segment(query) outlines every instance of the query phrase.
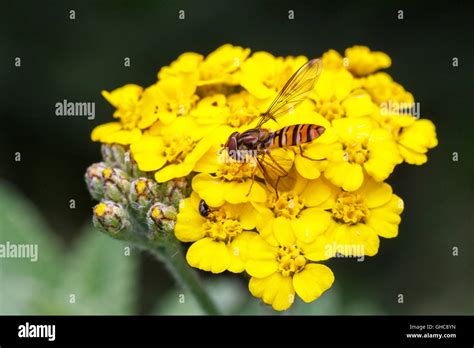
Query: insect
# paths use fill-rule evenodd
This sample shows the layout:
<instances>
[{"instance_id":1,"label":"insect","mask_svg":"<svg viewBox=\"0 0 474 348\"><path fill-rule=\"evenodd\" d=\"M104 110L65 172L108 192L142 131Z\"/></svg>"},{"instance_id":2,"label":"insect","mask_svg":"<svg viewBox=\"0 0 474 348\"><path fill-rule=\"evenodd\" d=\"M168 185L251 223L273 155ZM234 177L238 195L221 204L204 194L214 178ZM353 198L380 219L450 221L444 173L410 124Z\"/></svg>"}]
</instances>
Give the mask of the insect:
<instances>
[{"instance_id":1,"label":"insect","mask_svg":"<svg viewBox=\"0 0 474 348\"><path fill-rule=\"evenodd\" d=\"M199 212L201 216L206 217L208 216L210 212L209 207L206 202L202 199L201 200L199 204Z\"/></svg>"},{"instance_id":2,"label":"insect","mask_svg":"<svg viewBox=\"0 0 474 348\"><path fill-rule=\"evenodd\" d=\"M260 115L259 121L255 128L249 129L241 133L235 132L230 135L225 145L226 152L234 161L246 161L249 153L255 159L258 165L255 169L259 168L266 182L272 186L278 195L277 186L280 178L288 175L288 170L272 153L274 149L295 146L299 147L301 155L305 156L301 145L312 141L324 133L325 127L314 124L298 124L287 126L275 131L262 127L268 120L275 120L278 116L288 113L304 100L305 100L312 90L321 72L322 64L321 59L312 59L297 70L286 83L266 112ZM249 194L254 182L255 171L253 172Z\"/></svg>"}]
</instances>

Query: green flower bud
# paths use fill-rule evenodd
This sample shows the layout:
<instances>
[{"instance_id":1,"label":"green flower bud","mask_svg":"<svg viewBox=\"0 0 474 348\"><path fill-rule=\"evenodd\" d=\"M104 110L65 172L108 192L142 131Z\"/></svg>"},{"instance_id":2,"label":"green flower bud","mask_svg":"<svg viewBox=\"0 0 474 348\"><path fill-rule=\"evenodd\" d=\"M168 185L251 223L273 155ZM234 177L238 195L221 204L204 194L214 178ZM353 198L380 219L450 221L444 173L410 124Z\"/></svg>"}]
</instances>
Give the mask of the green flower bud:
<instances>
[{"instance_id":1,"label":"green flower bud","mask_svg":"<svg viewBox=\"0 0 474 348\"><path fill-rule=\"evenodd\" d=\"M107 165L118 168L122 170L126 171L125 156L126 150L124 146L117 144L102 144L101 150L102 156Z\"/></svg>"},{"instance_id":2,"label":"green flower bud","mask_svg":"<svg viewBox=\"0 0 474 348\"><path fill-rule=\"evenodd\" d=\"M143 177L147 174L138 168L138 164L133 157L130 151L130 150L125 153L125 160L127 171L132 177Z\"/></svg>"},{"instance_id":3,"label":"green flower bud","mask_svg":"<svg viewBox=\"0 0 474 348\"><path fill-rule=\"evenodd\" d=\"M190 179L186 177L178 178L169 181L163 184L161 192L162 196L162 201L171 204L176 207L178 207L180 201L190 195L191 191Z\"/></svg>"},{"instance_id":4,"label":"green flower bud","mask_svg":"<svg viewBox=\"0 0 474 348\"><path fill-rule=\"evenodd\" d=\"M85 174L85 181L89 192L92 197L97 200L101 200L104 196L103 187L103 171L106 167L103 162L95 163L88 167Z\"/></svg>"},{"instance_id":5,"label":"green flower bud","mask_svg":"<svg viewBox=\"0 0 474 348\"><path fill-rule=\"evenodd\" d=\"M119 169L107 167L102 171L103 179L104 179L103 183L104 197L109 200L120 203L127 203L128 194L130 189L130 183L128 175L123 171Z\"/></svg>"},{"instance_id":6,"label":"green flower bud","mask_svg":"<svg viewBox=\"0 0 474 348\"><path fill-rule=\"evenodd\" d=\"M158 202L151 206L147 214L147 222L149 229L149 239L156 240L162 238L168 238L173 235L174 228L176 221L177 211L175 207Z\"/></svg>"},{"instance_id":7,"label":"green flower bud","mask_svg":"<svg viewBox=\"0 0 474 348\"><path fill-rule=\"evenodd\" d=\"M112 235L116 235L130 227L130 222L128 214L125 208L121 205L111 201L102 201L93 208L93 223L95 227L104 232Z\"/></svg>"},{"instance_id":8,"label":"green flower bud","mask_svg":"<svg viewBox=\"0 0 474 348\"><path fill-rule=\"evenodd\" d=\"M132 207L133 208L141 212L148 210L150 206L155 200L158 196L158 184L154 181L143 177L137 179L132 182L130 186L129 201Z\"/></svg>"}]
</instances>

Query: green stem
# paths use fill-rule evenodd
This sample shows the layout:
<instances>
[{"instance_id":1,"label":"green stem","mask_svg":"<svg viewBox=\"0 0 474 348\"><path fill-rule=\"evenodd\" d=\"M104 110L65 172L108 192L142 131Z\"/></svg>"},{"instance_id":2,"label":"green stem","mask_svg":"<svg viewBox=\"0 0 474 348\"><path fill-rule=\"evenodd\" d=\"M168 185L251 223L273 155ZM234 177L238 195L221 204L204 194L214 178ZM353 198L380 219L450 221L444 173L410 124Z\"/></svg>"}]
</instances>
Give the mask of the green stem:
<instances>
[{"instance_id":1,"label":"green stem","mask_svg":"<svg viewBox=\"0 0 474 348\"><path fill-rule=\"evenodd\" d=\"M162 240L158 245L147 240L143 240L140 244L142 248L152 253L167 266L167 268L178 283L187 290L192 293L203 310L210 315L220 315L220 311L204 287L198 276L197 272L188 265L178 242L174 237L169 235L172 231L163 231L163 234L169 237ZM135 235L138 231L142 236L146 232L145 225L136 219L132 218L132 226L136 228Z\"/></svg>"},{"instance_id":2,"label":"green stem","mask_svg":"<svg viewBox=\"0 0 474 348\"><path fill-rule=\"evenodd\" d=\"M186 261L183 253L177 244L172 241L167 241L164 251L164 261L172 274L179 283L186 289L192 293L202 308L207 314L214 315L222 314L204 287L198 276L197 272L188 265Z\"/></svg>"}]
</instances>

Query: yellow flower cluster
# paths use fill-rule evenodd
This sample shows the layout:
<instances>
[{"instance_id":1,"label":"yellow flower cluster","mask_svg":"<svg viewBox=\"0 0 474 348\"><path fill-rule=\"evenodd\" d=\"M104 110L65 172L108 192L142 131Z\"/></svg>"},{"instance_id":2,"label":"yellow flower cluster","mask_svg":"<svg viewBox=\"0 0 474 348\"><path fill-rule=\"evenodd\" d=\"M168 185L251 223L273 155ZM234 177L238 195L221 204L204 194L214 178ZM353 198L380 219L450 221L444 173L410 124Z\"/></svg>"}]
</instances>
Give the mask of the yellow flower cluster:
<instances>
[{"instance_id":1,"label":"yellow flower cluster","mask_svg":"<svg viewBox=\"0 0 474 348\"><path fill-rule=\"evenodd\" d=\"M205 57L196 53L184 53L173 62L159 71L157 83L145 88L131 84L102 94L116 109L114 116L118 121L98 126L91 134L93 141L128 146L141 171L152 173L159 184L180 177L192 176L192 195L181 202L174 233L179 241L192 243L187 252L187 261L191 266L215 273L227 271L236 273L245 272L250 276L249 291L278 311L290 308L297 294L304 302L312 302L333 285L334 277L332 271L320 262L341 255L349 257L373 256L378 253L380 237L392 238L397 236L403 202L385 181L399 163L422 164L427 161L426 152L437 145L435 127L431 121L418 118L413 96L386 73L377 71L392 65L389 55L361 46L348 47L343 56L331 49L322 55L323 70L311 94L293 111L263 125L273 131L288 125L307 123L325 126L325 132L317 139L301 147L272 149L272 154L292 159L287 167L289 174L280 181L277 192L267 183L259 171L254 181L255 162L221 161L220 151L231 133L244 131L255 126L263 113L292 74L308 60L305 56L276 57L266 52L251 53L249 49L226 44Z\"/></svg>"}]
</instances>

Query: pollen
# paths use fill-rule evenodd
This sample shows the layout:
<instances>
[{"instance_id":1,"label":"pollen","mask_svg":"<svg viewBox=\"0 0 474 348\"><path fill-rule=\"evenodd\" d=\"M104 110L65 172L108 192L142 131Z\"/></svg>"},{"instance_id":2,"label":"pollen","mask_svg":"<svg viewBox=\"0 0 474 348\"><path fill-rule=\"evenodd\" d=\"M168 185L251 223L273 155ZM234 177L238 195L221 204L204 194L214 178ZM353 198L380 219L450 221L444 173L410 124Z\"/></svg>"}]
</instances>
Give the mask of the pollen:
<instances>
[{"instance_id":1,"label":"pollen","mask_svg":"<svg viewBox=\"0 0 474 348\"><path fill-rule=\"evenodd\" d=\"M290 246L280 246L277 255L278 269L280 273L284 276L292 276L297 273L304 269L304 267L306 264L306 259L301 250L298 246L294 245Z\"/></svg>"},{"instance_id":2,"label":"pollen","mask_svg":"<svg viewBox=\"0 0 474 348\"><path fill-rule=\"evenodd\" d=\"M369 210L366 205L361 195L356 193L346 192L342 192L337 198L335 206L332 209L332 215L335 220L341 222L349 224L356 224L360 222L364 223L369 214Z\"/></svg>"},{"instance_id":3,"label":"pollen","mask_svg":"<svg viewBox=\"0 0 474 348\"><path fill-rule=\"evenodd\" d=\"M276 217L280 216L291 219L299 216L300 211L304 209L304 203L302 199L297 195L293 193L282 193L277 197L274 193L270 199L270 207L273 211Z\"/></svg>"},{"instance_id":4,"label":"pollen","mask_svg":"<svg viewBox=\"0 0 474 348\"><path fill-rule=\"evenodd\" d=\"M215 241L222 241L226 243L230 243L235 237L242 233L243 229L239 221L230 218L227 215L224 208L219 208L221 209L211 211L206 219L203 225L204 230L206 235L211 238Z\"/></svg>"},{"instance_id":5,"label":"pollen","mask_svg":"<svg viewBox=\"0 0 474 348\"><path fill-rule=\"evenodd\" d=\"M179 163L183 162L187 155L193 150L195 146L195 142L189 137L173 137L165 139L165 143L164 154L166 158L169 163Z\"/></svg>"},{"instance_id":6,"label":"pollen","mask_svg":"<svg viewBox=\"0 0 474 348\"><path fill-rule=\"evenodd\" d=\"M335 95L328 99L319 98L316 102L315 110L323 116L328 120L331 121L335 119L338 119L344 116L345 112L340 102Z\"/></svg>"},{"instance_id":7,"label":"pollen","mask_svg":"<svg viewBox=\"0 0 474 348\"><path fill-rule=\"evenodd\" d=\"M346 158L349 162L353 163L362 164L366 162L368 158L369 152L369 151L363 143L356 143L346 144L345 143L344 148L347 158Z\"/></svg>"},{"instance_id":8,"label":"pollen","mask_svg":"<svg viewBox=\"0 0 474 348\"><path fill-rule=\"evenodd\" d=\"M243 162L233 161L229 160L228 162L223 164L220 168L217 169L216 174L217 177L226 181L243 182L252 177L254 172L255 166L256 164L251 161L247 162Z\"/></svg>"}]
</instances>

